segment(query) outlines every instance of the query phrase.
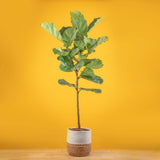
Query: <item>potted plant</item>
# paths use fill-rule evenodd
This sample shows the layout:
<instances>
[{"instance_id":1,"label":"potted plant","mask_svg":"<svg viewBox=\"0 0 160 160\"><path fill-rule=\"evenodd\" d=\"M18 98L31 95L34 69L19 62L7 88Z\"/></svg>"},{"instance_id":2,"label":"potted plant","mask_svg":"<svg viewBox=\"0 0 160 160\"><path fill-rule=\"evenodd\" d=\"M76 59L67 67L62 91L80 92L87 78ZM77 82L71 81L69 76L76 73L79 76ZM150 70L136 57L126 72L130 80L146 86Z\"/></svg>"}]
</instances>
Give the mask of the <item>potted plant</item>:
<instances>
[{"instance_id":1,"label":"potted plant","mask_svg":"<svg viewBox=\"0 0 160 160\"><path fill-rule=\"evenodd\" d=\"M76 78L76 83L74 84L70 83L63 79L59 79L58 82L60 85L64 85L75 88L77 96L77 111L78 127L68 128L67 133L67 150L69 155L76 156L85 156L89 154L91 150L91 129L87 128L82 128L80 124L79 101L79 93L82 91L90 91L96 93L101 93L100 89L89 88L85 88L79 87L79 79L82 78L96 83L103 84L103 79L99 76L95 75L94 69L100 69L103 65L101 60L96 58L94 59L90 59L88 58L91 53L95 52L95 48L99 45L108 40L107 36L100 37L97 39L88 38L88 33L101 21L103 17L96 18L87 26L87 22L81 12L74 10L76 11L70 12L72 26L67 27L63 27L59 30L56 28L54 23L46 22L42 23L41 26L52 35L56 38L64 43L64 48L60 47L53 49L54 54L58 55L57 59L61 62L59 67L61 71L68 72L75 72Z\"/></svg>"}]
</instances>

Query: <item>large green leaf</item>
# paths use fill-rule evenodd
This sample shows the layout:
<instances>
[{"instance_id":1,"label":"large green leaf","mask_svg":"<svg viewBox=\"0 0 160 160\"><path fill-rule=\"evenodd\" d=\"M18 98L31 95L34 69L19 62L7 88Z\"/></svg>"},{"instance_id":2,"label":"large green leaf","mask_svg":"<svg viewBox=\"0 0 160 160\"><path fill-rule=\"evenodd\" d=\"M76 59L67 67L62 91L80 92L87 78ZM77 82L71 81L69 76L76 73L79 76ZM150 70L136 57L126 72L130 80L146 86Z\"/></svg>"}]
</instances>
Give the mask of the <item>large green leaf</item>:
<instances>
[{"instance_id":1,"label":"large green leaf","mask_svg":"<svg viewBox=\"0 0 160 160\"><path fill-rule=\"evenodd\" d=\"M59 40L62 41L62 37L61 34L55 26L55 24L53 23L47 22L45 22L41 24L42 27L52 35Z\"/></svg>"},{"instance_id":2,"label":"large green leaf","mask_svg":"<svg viewBox=\"0 0 160 160\"><path fill-rule=\"evenodd\" d=\"M62 85L66 85L70 87L75 87L75 84L72 84L63 79L59 79L58 82L58 83Z\"/></svg>"},{"instance_id":3,"label":"large green leaf","mask_svg":"<svg viewBox=\"0 0 160 160\"><path fill-rule=\"evenodd\" d=\"M60 56L62 52L62 48L60 47L57 48L59 49L53 48L54 55L55 54L59 54Z\"/></svg>"},{"instance_id":4,"label":"large green leaf","mask_svg":"<svg viewBox=\"0 0 160 160\"><path fill-rule=\"evenodd\" d=\"M61 35L63 35L64 31L69 28L73 28L71 27L62 27L60 30Z\"/></svg>"},{"instance_id":5,"label":"large green leaf","mask_svg":"<svg viewBox=\"0 0 160 160\"><path fill-rule=\"evenodd\" d=\"M54 54L58 54L63 56L67 56L70 52L70 50L68 49L62 49L60 46L58 49L54 48L53 49Z\"/></svg>"},{"instance_id":6,"label":"large green leaf","mask_svg":"<svg viewBox=\"0 0 160 160\"><path fill-rule=\"evenodd\" d=\"M84 60L83 59L81 60L77 63L75 64L74 69L75 70L82 67L83 65L84 67Z\"/></svg>"},{"instance_id":7,"label":"large green leaf","mask_svg":"<svg viewBox=\"0 0 160 160\"><path fill-rule=\"evenodd\" d=\"M88 53L92 53L93 52L95 47L97 46L96 43L97 42L96 39L88 38L85 36L84 38L84 42L86 46L86 48L88 52Z\"/></svg>"},{"instance_id":8,"label":"large green leaf","mask_svg":"<svg viewBox=\"0 0 160 160\"><path fill-rule=\"evenodd\" d=\"M102 36L104 37L99 37L97 40L97 45L99 45L108 40L108 37L106 36Z\"/></svg>"},{"instance_id":9,"label":"large green leaf","mask_svg":"<svg viewBox=\"0 0 160 160\"><path fill-rule=\"evenodd\" d=\"M72 61L69 56L61 56L61 55L56 58L61 61L60 67L60 71L61 70L65 72L71 72L75 69L72 68L74 67Z\"/></svg>"},{"instance_id":10,"label":"large green leaf","mask_svg":"<svg viewBox=\"0 0 160 160\"><path fill-rule=\"evenodd\" d=\"M80 90L89 91L91 91L95 93L101 93L102 92L101 89L96 89L90 88L92 89L86 88L80 88Z\"/></svg>"},{"instance_id":11,"label":"large green leaf","mask_svg":"<svg viewBox=\"0 0 160 160\"><path fill-rule=\"evenodd\" d=\"M109 39L107 38L109 37L105 37L107 36L100 37L96 40L97 39L87 38L85 35L84 40L86 46L86 50L87 49L89 54L92 52L94 52L95 47L99 45L100 44L101 44Z\"/></svg>"},{"instance_id":12,"label":"large green leaf","mask_svg":"<svg viewBox=\"0 0 160 160\"><path fill-rule=\"evenodd\" d=\"M88 32L92 30L103 18L104 17L98 17L100 18L96 18L89 24L88 28Z\"/></svg>"},{"instance_id":13,"label":"large green leaf","mask_svg":"<svg viewBox=\"0 0 160 160\"><path fill-rule=\"evenodd\" d=\"M74 28L67 28L63 33L62 37L63 39L64 45L65 47L69 47L75 39L76 38L76 34L78 30Z\"/></svg>"},{"instance_id":14,"label":"large green leaf","mask_svg":"<svg viewBox=\"0 0 160 160\"><path fill-rule=\"evenodd\" d=\"M87 68L87 67L82 71L80 76L90 76L94 77L95 76L94 72L91 68Z\"/></svg>"},{"instance_id":15,"label":"large green leaf","mask_svg":"<svg viewBox=\"0 0 160 160\"><path fill-rule=\"evenodd\" d=\"M94 69L98 69L102 67L103 65L101 60L99 59L85 59L85 65L86 67Z\"/></svg>"},{"instance_id":16,"label":"large green leaf","mask_svg":"<svg viewBox=\"0 0 160 160\"><path fill-rule=\"evenodd\" d=\"M75 17L73 18L79 17L84 18L83 14L79 11L75 10L76 11L70 12L71 17Z\"/></svg>"},{"instance_id":17,"label":"large green leaf","mask_svg":"<svg viewBox=\"0 0 160 160\"><path fill-rule=\"evenodd\" d=\"M78 55L79 61L86 58L86 55L82 55L82 53L79 53Z\"/></svg>"},{"instance_id":18,"label":"large green leaf","mask_svg":"<svg viewBox=\"0 0 160 160\"><path fill-rule=\"evenodd\" d=\"M91 76L81 75L82 78L96 83L102 84L103 83L103 79L101 77L97 76L92 76L94 77Z\"/></svg>"},{"instance_id":19,"label":"large green leaf","mask_svg":"<svg viewBox=\"0 0 160 160\"><path fill-rule=\"evenodd\" d=\"M71 17L71 21L74 28L78 29L77 36L80 36L82 39L84 35L87 35L88 30L87 21L85 20L83 14L78 11L73 11L75 12L70 12Z\"/></svg>"},{"instance_id":20,"label":"large green leaf","mask_svg":"<svg viewBox=\"0 0 160 160\"><path fill-rule=\"evenodd\" d=\"M68 63L61 62L60 66L59 67L61 71L68 72L72 72L73 70L73 66L66 64Z\"/></svg>"},{"instance_id":21,"label":"large green leaf","mask_svg":"<svg viewBox=\"0 0 160 160\"><path fill-rule=\"evenodd\" d=\"M71 17L75 17L73 18L79 17L84 18L83 14L80 12L76 10L72 12L70 12Z\"/></svg>"},{"instance_id":22,"label":"large green leaf","mask_svg":"<svg viewBox=\"0 0 160 160\"><path fill-rule=\"evenodd\" d=\"M79 53L79 48L73 48L70 54L71 56L72 57Z\"/></svg>"},{"instance_id":23,"label":"large green leaf","mask_svg":"<svg viewBox=\"0 0 160 160\"><path fill-rule=\"evenodd\" d=\"M70 57L68 56L63 56L61 55L57 57L57 60L61 61L65 63L72 64L72 61Z\"/></svg>"},{"instance_id":24,"label":"large green leaf","mask_svg":"<svg viewBox=\"0 0 160 160\"><path fill-rule=\"evenodd\" d=\"M85 43L81 40L76 40L74 43L74 47L79 48L82 52L84 49L84 47Z\"/></svg>"},{"instance_id":25,"label":"large green leaf","mask_svg":"<svg viewBox=\"0 0 160 160\"><path fill-rule=\"evenodd\" d=\"M91 68L87 68L87 67L81 72L80 77L82 77L84 79L97 83L102 84L103 83L103 79L100 77L95 75L93 70Z\"/></svg>"}]
</instances>

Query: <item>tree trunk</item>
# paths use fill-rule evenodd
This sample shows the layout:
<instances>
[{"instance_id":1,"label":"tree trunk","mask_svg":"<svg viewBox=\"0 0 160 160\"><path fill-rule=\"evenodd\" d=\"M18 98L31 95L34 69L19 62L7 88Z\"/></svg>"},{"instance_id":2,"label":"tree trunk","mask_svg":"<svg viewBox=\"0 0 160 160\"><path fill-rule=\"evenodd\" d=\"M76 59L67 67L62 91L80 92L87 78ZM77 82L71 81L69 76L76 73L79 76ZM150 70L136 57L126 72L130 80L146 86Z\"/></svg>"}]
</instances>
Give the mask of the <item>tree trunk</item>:
<instances>
[{"instance_id":1,"label":"tree trunk","mask_svg":"<svg viewBox=\"0 0 160 160\"><path fill-rule=\"evenodd\" d=\"M78 70L74 71L76 72L76 85L77 99L77 111L78 125L79 130L81 128L80 124L80 120L79 107L79 94L78 81L79 79L78 74Z\"/></svg>"}]
</instances>

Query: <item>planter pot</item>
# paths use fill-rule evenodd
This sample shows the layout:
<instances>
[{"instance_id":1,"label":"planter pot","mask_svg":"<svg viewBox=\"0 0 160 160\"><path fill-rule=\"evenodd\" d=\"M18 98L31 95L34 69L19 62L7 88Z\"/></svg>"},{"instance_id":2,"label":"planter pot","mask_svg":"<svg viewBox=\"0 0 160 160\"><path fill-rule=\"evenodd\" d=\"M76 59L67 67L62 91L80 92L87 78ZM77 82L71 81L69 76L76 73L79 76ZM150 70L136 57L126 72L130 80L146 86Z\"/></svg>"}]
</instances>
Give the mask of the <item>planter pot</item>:
<instances>
[{"instance_id":1,"label":"planter pot","mask_svg":"<svg viewBox=\"0 0 160 160\"><path fill-rule=\"evenodd\" d=\"M68 128L67 133L67 150L69 155L73 156L82 157L80 156L85 156L89 155L89 154L91 151L91 129L85 128L81 128L79 129L74 127L72 128Z\"/></svg>"}]
</instances>

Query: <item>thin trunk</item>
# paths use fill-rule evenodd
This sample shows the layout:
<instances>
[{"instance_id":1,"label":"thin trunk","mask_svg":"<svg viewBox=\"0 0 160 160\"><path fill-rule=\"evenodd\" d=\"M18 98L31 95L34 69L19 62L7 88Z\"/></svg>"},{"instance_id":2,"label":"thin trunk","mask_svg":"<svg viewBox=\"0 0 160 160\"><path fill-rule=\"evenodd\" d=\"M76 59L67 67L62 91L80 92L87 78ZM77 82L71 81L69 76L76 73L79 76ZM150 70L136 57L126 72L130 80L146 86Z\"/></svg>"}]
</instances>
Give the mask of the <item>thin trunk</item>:
<instances>
[{"instance_id":1,"label":"thin trunk","mask_svg":"<svg viewBox=\"0 0 160 160\"><path fill-rule=\"evenodd\" d=\"M79 94L78 81L79 77L78 76L78 70L74 71L76 72L76 85L77 99L77 111L78 125L79 130L81 128L80 124L80 120L79 107Z\"/></svg>"}]
</instances>

